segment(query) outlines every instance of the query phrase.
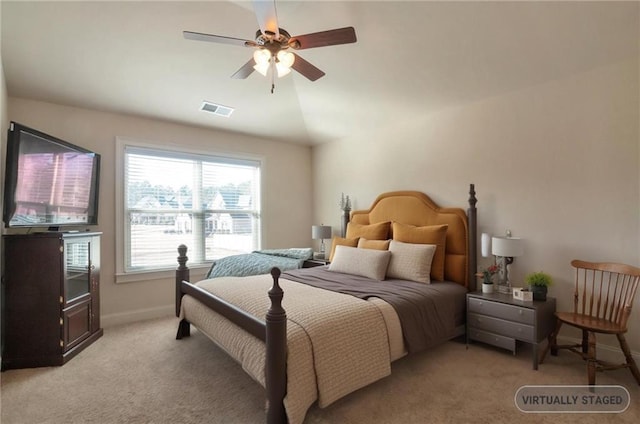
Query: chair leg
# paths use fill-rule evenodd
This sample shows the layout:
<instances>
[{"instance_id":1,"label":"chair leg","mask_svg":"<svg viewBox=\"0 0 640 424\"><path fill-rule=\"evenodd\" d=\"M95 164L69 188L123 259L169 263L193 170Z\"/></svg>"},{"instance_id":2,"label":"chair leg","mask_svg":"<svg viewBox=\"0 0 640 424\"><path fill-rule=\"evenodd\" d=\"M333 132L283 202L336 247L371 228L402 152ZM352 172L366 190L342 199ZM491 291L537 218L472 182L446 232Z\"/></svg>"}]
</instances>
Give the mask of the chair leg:
<instances>
[{"instance_id":1,"label":"chair leg","mask_svg":"<svg viewBox=\"0 0 640 424\"><path fill-rule=\"evenodd\" d=\"M596 337L594 332L591 331L583 333L588 333L587 340L587 364L588 380L588 384L591 386L595 385L596 375L595 377L597 364L596 359ZM584 342L583 344L583 350L584 348Z\"/></svg>"},{"instance_id":2,"label":"chair leg","mask_svg":"<svg viewBox=\"0 0 640 424\"><path fill-rule=\"evenodd\" d=\"M557 320L556 327L552 335L551 343L550 348L552 357L553 356L558 356L557 337L563 324L563 322L559 320Z\"/></svg>"},{"instance_id":3,"label":"chair leg","mask_svg":"<svg viewBox=\"0 0 640 424\"><path fill-rule=\"evenodd\" d=\"M616 334L622 350L625 356L628 366L636 381L640 386L640 372L636 363L630 351L629 347L625 338L623 334Z\"/></svg>"},{"instance_id":4,"label":"chair leg","mask_svg":"<svg viewBox=\"0 0 640 424\"><path fill-rule=\"evenodd\" d=\"M589 350L589 334L587 330L582 330L582 350L583 354L588 354Z\"/></svg>"}]
</instances>

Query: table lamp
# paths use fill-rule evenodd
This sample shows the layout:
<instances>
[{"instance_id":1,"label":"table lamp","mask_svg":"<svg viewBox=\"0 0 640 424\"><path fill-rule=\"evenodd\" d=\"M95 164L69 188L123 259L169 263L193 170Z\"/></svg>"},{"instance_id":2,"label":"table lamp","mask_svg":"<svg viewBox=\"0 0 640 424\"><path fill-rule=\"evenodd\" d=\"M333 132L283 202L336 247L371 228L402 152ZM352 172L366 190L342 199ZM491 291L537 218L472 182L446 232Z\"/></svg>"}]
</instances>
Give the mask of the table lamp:
<instances>
[{"instance_id":1,"label":"table lamp","mask_svg":"<svg viewBox=\"0 0 640 424\"><path fill-rule=\"evenodd\" d=\"M523 253L522 239L508 236L506 237L492 237L491 247L492 253L496 257L496 261L500 268L498 275L498 292L506 294L511 294L511 285L509 279L509 266L513 263L514 257L521 256Z\"/></svg>"},{"instance_id":2,"label":"table lamp","mask_svg":"<svg viewBox=\"0 0 640 424\"><path fill-rule=\"evenodd\" d=\"M312 228L312 239L317 240L321 240L320 249L319 254L313 256L317 259L326 259L325 254L325 250L324 239L329 239L332 235L332 227L328 226L320 225L313 225Z\"/></svg>"}]
</instances>

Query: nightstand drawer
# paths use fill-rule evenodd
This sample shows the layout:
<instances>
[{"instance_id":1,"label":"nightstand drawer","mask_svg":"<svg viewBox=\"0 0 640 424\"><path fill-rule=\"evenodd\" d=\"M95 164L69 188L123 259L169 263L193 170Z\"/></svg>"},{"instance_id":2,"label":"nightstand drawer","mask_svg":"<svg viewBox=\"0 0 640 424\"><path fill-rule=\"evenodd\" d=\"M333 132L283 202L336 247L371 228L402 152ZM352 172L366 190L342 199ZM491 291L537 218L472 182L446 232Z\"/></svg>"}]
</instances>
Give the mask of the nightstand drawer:
<instances>
[{"instance_id":1,"label":"nightstand drawer","mask_svg":"<svg viewBox=\"0 0 640 424\"><path fill-rule=\"evenodd\" d=\"M514 338L518 340L529 342L535 342L535 333L533 325L526 325L489 316L469 313L469 326L471 327Z\"/></svg>"},{"instance_id":2,"label":"nightstand drawer","mask_svg":"<svg viewBox=\"0 0 640 424\"><path fill-rule=\"evenodd\" d=\"M511 321L515 321L521 323L533 325L535 322L535 312L533 309L484 300L482 299L470 298L468 303L469 307L469 312L475 312L483 315L487 315Z\"/></svg>"},{"instance_id":3,"label":"nightstand drawer","mask_svg":"<svg viewBox=\"0 0 640 424\"><path fill-rule=\"evenodd\" d=\"M469 328L469 337L471 340L475 340L513 351L515 351L516 343L515 339L499 335L494 334L487 332L474 328Z\"/></svg>"}]
</instances>

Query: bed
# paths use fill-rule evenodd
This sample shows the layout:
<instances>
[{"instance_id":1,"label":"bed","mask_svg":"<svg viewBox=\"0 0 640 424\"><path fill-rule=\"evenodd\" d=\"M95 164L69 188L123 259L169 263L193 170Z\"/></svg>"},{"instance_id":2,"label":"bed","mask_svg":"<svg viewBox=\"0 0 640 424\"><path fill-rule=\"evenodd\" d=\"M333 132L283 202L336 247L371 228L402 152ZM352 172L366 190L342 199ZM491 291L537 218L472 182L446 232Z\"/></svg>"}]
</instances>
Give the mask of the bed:
<instances>
[{"instance_id":1,"label":"bed","mask_svg":"<svg viewBox=\"0 0 640 424\"><path fill-rule=\"evenodd\" d=\"M321 409L354 391L389 375L392 362L464 334L465 295L468 290L475 290L476 250L476 202L474 185L470 185L468 209L438 207L424 192L400 191L381 194L368 210L352 211L345 237L335 237L332 243L332 262L326 266L282 272L274 267L270 274L244 277L221 277L190 284L185 246L180 246L176 276L176 315L180 318L177 339L188 336L192 324L240 363L245 371L266 389L268 423L301 424L309 407L316 401ZM424 298L424 302L416 305L413 296Z\"/></svg>"}]
</instances>

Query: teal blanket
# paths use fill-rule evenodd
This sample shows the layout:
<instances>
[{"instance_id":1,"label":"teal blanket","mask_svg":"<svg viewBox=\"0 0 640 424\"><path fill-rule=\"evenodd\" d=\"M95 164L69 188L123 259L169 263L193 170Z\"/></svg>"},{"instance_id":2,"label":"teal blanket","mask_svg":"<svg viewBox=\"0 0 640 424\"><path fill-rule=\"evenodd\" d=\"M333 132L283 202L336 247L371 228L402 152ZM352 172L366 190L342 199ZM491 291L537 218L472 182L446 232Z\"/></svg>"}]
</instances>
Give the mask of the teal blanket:
<instances>
[{"instance_id":1,"label":"teal blanket","mask_svg":"<svg viewBox=\"0 0 640 424\"><path fill-rule=\"evenodd\" d=\"M215 261L209 271L206 277L207 279L225 276L245 276L267 274L276 266L283 271L301 268L305 260L312 258L313 252L311 248L290 248L288 249L272 249L255 251L251 253L230 256Z\"/></svg>"}]
</instances>

